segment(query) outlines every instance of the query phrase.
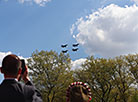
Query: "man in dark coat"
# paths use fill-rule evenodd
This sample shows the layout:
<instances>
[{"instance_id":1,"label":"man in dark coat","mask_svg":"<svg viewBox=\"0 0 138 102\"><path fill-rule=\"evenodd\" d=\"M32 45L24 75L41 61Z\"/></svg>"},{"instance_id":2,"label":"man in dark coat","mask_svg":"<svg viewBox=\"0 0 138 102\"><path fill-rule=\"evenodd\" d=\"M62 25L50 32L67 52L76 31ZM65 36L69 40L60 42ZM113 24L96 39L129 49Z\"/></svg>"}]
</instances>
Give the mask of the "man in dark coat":
<instances>
[{"instance_id":1,"label":"man in dark coat","mask_svg":"<svg viewBox=\"0 0 138 102\"><path fill-rule=\"evenodd\" d=\"M0 102L42 102L42 98L40 93L39 92L35 87L30 80L28 76L28 73L27 66L25 67L26 69L24 73L22 74L21 75L22 70L21 66L21 62L18 56L17 56L13 54L9 54L11 55L7 55L3 60L2 63L2 67L0 68L2 73L4 74L4 79L0 86ZM22 78L25 84L21 84L19 81L20 78Z\"/></svg>"}]
</instances>

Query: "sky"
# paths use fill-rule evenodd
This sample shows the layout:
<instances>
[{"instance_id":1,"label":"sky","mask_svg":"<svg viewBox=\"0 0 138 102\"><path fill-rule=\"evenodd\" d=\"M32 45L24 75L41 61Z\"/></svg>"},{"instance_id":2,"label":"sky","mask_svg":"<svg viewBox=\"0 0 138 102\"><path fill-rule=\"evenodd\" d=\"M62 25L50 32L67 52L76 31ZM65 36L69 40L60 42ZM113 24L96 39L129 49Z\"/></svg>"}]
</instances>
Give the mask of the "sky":
<instances>
[{"instance_id":1,"label":"sky","mask_svg":"<svg viewBox=\"0 0 138 102\"><path fill-rule=\"evenodd\" d=\"M26 58L30 57L32 53L36 50L40 51L43 50L48 51L53 50L59 53L63 50L67 49L70 56L73 64L73 68L78 67L81 63L85 61L86 57L90 56L92 55L96 57L111 58L116 56L130 54L134 54L138 52L138 42L137 37L138 39L138 0L0 0L0 60L0 65L4 56L12 53L22 57ZM79 50L76 52L72 52L72 44L79 43ZM64 49L60 47L63 44L68 44L67 48Z\"/></svg>"}]
</instances>

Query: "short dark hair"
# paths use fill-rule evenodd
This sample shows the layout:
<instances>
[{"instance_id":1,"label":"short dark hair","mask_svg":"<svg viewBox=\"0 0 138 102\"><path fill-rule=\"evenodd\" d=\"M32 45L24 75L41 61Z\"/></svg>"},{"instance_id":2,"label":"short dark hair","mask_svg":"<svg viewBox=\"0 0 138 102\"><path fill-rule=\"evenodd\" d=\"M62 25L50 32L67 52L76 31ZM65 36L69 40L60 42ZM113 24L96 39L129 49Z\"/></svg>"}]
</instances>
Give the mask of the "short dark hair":
<instances>
[{"instance_id":1,"label":"short dark hair","mask_svg":"<svg viewBox=\"0 0 138 102\"><path fill-rule=\"evenodd\" d=\"M19 57L13 54L9 54L11 55L7 55L6 58L5 56L2 62L2 68L1 69L4 74L11 75L17 75L18 73L18 71L21 65L21 61L20 61Z\"/></svg>"}]
</instances>

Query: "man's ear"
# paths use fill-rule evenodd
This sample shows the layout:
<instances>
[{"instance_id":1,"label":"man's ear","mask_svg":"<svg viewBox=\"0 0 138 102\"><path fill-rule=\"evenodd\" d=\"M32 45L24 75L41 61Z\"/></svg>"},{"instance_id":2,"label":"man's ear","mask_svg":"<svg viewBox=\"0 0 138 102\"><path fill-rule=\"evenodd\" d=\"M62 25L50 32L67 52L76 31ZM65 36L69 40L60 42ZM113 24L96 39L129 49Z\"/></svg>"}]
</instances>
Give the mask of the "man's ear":
<instances>
[{"instance_id":1,"label":"man's ear","mask_svg":"<svg viewBox=\"0 0 138 102\"><path fill-rule=\"evenodd\" d=\"M19 68L18 73L19 74L21 74L22 70L23 69Z\"/></svg>"},{"instance_id":2,"label":"man's ear","mask_svg":"<svg viewBox=\"0 0 138 102\"><path fill-rule=\"evenodd\" d=\"M1 68L0 66L0 72L3 73L4 73L3 70L2 66Z\"/></svg>"}]
</instances>

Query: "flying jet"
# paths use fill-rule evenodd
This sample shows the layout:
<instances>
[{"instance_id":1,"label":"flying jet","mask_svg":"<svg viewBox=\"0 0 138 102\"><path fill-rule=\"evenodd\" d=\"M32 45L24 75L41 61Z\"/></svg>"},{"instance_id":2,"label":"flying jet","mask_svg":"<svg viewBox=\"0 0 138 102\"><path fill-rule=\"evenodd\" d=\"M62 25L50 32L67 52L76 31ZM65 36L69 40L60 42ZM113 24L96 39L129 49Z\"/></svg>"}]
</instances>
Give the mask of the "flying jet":
<instances>
[{"instance_id":1,"label":"flying jet","mask_svg":"<svg viewBox=\"0 0 138 102\"><path fill-rule=\"evenodd\" d=\"M78 49L79 48L75 48L75 50L73 47L72 51L77 51Z\"/></svg>"},{"instance_id":2,"label":"flying jet","mask_svg":"<svg viewBox=\"0 0 138 102\"><path fill-rule=\"evenodd\" d=\"M62 50L63 53L67 53L69 51L67 50Z\"/></svg>"},{"instance_id":3,"label":"flying jet","mask_svg":"<svg viewBox=\"0 0 138 102\"><path fill-rule=\"evenodd\" d=\"M80 44L78 43L76 44L71 45L74 47L76 47Z\"/></svg>"},{"instance_id":4,"label":"flying jet","mask_svg":"<svg viewBox=\"0 0 138 102\"><path fill-rule=\"evenodd\" d=\"M63 48L69 46L67 45L69 44L64 44L60 46Z\"/></svg>"}]
</instances>

